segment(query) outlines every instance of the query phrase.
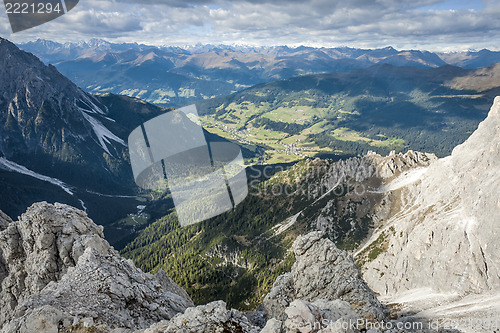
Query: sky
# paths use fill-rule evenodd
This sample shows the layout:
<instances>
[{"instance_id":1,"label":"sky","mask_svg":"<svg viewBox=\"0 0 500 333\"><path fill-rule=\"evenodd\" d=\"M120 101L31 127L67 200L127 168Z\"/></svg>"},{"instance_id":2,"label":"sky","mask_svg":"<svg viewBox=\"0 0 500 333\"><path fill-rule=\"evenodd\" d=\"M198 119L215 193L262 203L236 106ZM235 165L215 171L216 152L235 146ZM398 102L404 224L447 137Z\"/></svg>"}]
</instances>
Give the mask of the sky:
<instances>
[{"instance_id":1,"label":"sky","mask_svg":"<svg viewBox=\"0 0 500 333\"><path fill-rule=\"evenodd\" d=\"M62 42L75 42L97 38L113 42L133 42L156 45L230 44L264 46L276 45L330 47L346 46L364 48L376 48L390 46L400 49L417 49L435 51L458 51L483 49L500 50L500 0L294 0L94 0L80 0L79 4L65 15L53 21L22 32L12 33L5 10L0 11L0 36L18 43L40 38Z\"/></svg>"}]
</instances>

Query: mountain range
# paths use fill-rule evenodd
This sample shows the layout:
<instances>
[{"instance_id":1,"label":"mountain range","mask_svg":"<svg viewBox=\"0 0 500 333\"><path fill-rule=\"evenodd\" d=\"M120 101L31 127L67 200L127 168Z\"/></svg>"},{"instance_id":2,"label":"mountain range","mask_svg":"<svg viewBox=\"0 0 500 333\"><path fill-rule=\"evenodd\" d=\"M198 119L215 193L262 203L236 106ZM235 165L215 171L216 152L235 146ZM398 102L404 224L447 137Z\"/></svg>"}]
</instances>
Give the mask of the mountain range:
<instances>
[{"instance_id":1,"label":"mountain range","mask_svg":"<svg viewBox=\"0 0 500 333\"><path fill-rule=\"evenodd\" d=\"M1 79L0 116L0 139L1 209L11 216L16 216L24 211L31 203L42 200L65 202L89 211L91 216L101 223L116 219L135 209L138 203L137 192L128 160L128 153L125 141L130 131L152 117L162 113L166 110L129 97L110 95L97 96L86 93L61 74L55 67L45 65L33 55L20 50L15 45L4 39L0 39L0 75Z\"/></svg>"},{"instance_id":2,"label":"mountain range","mask_svg":"<svg viewBox=\"0 0 500 333\"><path fill-rule=\"evenodd\" d=\"M485 116L492 98L498 91L498 65L471 70L447 65L435 68L420 68L379 64L345 73L313 74L258 85L234 94L197 103L208 137L223 137L241 144L247 163L290 163L309 156L340 157L360 156L372 150L384 155L391 151L420 150L444 156L450 153L452 148L465 140ZM18 216L32 203L42 200L67 203L84 209L97 223L106 224L105 233L114 244L125 236L135 237L133 232L166 215L174 206L168 194L142 193L133 182L125 141L131 130L168 109L149 104L138 99L108 93L95 95L85 92L66 78L52 65L46 66L33 55L20 50L12 43L2 39L0 46L2 57L1 77L2 81L1 122L4 128L0 134L2 197L2 209L12 217ZM82 58L105 51L131 54L148 51L149 47L142 45L119 45L96 40L86 44L60 44L43 41L29 44L51 50L53 57ZM257 49L243 48L221 48L208 46L187 50L169 48L162 51L202 58L209 52L236 52L243 57L256 54ZM265 51L273 57L317 51L311 48L290 49L283 47ZM371 57L381 59L387 52L397 54L396 49L371 51ZM361 50L343 49L348 54L360 56ZM138 218L143 210L136 207L146 206L144 218Z\"/></svg>"},{"instance_id":3,"label":"mountain range","mask_svg":"<svg viewBox=\"0 0 500 333\"><path fill-rule=\"evenodd\" d=\"M0 39L0 184L0 209L13 218L25 211L28 206L37 201L60 202L84 209L97 223L106 225L105 234L113 244L123 238L127 238L137 228L143 227L148 219L136 217L144 205L152 202L153 210L163 213L174 207L168 192L159 194L141 189L135 184L130 163L126 141L131 132L146 121L170 110L166 108L153 105L135 98L107 93L96 95L85 92L64 76L52 65L46 65L33 55L24 51L5 39ZM221 137L205 132L207 141L225 141ZM243 154L246 158L254 154L250 151L243 149Z\"/></svg>"},{"instance_id":4,"label":"mountain range","mask_svg":"<svg viewBox=\"0 0 500 333\"><path fill-rule=\"evenodd\" d=\"M95 93L111 92L140 98L153 103L163 105L177 105L197 100L226 95L260 83L314 73L345 72L384 63L399 66L412 66L422 68L434 68L448 64L468 68L476 68L488 66L500 62L500 52L486 50L450 53L437 53L415 50L397 50L391 47L379 49L358 49L345 47L331 48L316 48L303 46L294 48L284 46L260 47L214 45L203 45L188 47L159 47L131 43L117 44L95 39L88 42L70 43L62 44L44 40L38 40L18 45L23 49L34 54L47 64L53 64L59 71L88 92Z\"/></svg>"}]
</instances>

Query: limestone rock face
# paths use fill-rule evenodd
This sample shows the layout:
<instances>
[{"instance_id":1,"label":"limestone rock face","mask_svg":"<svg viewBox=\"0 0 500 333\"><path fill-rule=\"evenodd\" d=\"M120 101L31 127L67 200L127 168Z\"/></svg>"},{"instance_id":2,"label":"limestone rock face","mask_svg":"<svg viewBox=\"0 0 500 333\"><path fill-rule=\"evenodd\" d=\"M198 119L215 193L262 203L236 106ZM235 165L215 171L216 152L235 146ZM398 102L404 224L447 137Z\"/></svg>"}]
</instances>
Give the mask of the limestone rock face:
<instances>
[{"instance_id":1,"label":"limestone rock face","mask_svg":"<svg viewBox=\"0 0 500 333\"><path fill-rule=\"evenodd\" d=\"M337 321L343 321L355 323L360 319L359 315L355 312L350 304L344 301L340 300L331 301L319 300L312 303L301 300L294 300L285 311L288 317L284 323L286 333L293 332L293 333L302 332L321 332L325 333L330 331L330 330Z\"/></svg>"},{"instance_id":2,"label":"limestone rock face","mask_svg":"<svg viewBox=\"0 0 500 333\"><path fill-rule=\"evenodd\" d=\"M5 230L12 221L10 217L4 213L5 212L0 211L0 231L1 231Z\"/></svg>"},{"instance_id":3,"label":"limestone rock face","mask_svg":"<svg viewBox=\"0 0 500 333\"><path fill-rule=\"evenodd\" d=\"M379 333L436 333L435 329L429 327L427 323L416 318L408 317L392 320L387 317L388 312L386 307L381 304L360 277L360 272L354 263L352 258L347 253L336 248L330 240L322 238L322 232L312 232L304 236L299 236L293 246L296 257L296 262L292 268L291 272L280 276L276 281L271 291L264 300L264 305L267 311L268 321L260 333L358 333L362 332ZM438 332L457 332L441 328Z\"/></svg>"},{"instance_id":4,"label":"limestone rock face","mask_svg":"<svg viewBox=\"0 0 500 333\"><path fill-rule=\"evenodd\" d=\"M374 234L368 246L377 245L380 254L364 265L364 277L372 289L383 295L392 295L420 288L430 288L436 293L461 294L488 292L497 292L500 288L500 197L500 97L497 96L487 118L479 125L477 130L461 145L456 147L450 156L434 162L419 176L417 181L400 187L388 185L387 195L392 197L391 203L398 205L396 214L387 219L382 230ZM392 184L404 184L404 176L394 180Z\"/></svg>"},{"instance_id":5,"label":"limestone rock face","mask_svg":"<svg viewBox=\"0 0 500 333\"><path fill-rule=\"evenodd\" d=\"M361 274L353 259L347 252L340 250L329 239L322 239L322 232L312 232L304 236L299 236L293 245L296 261L292 267L291 272L281 275L274 284L272 289L265 299L264 304L269 318L273 317L282 320L287 318L286 308L295 300L302 300L310 302L321 300L343 300L352 306L359 316L371 320L377 320L381 321L386 318L387 310L377 299L362 279Z\"/></svg>"},{"instance_id":6,"label":"limestone rock face","mask_svg":"<svg viewBox=\"0 0 500 333\"><path fill-rule=\"evenodd\" d=\"M54 327L84 324L88 326L117 327L132 329L144 328L158 321L171 318L193 304L188 295L161 271L155 275L144 273L135 267L131 261L124 259L104 240L102 227L96 225L82 212L74 208L57 203L53 205L43 202L32 205L15 223L0 214L0 276L1 280L0 301L0 323L3 332L33 332L33 327L46 326L48 332Z\"/></svg>"},{"instance_id":7,"label":"limestone rock face","mask_svg":"<svg viewBox=\"0 0 500 333\"><path fill-rule=\"evenodd\" d=\"M429 166L430 164L438 159L435 154L418 152L416 151L410 150L405 153L398 153L392 152L387 156L384 157L372 152L363 157L363 159L370 161L376 168L379 177L383 179L389 179L394 176L396 176L403 172L419 167Z\"/></svg>"},{"instance_id":8,"label":"limestone rock face","mask_svg":"<svg viewBox=\"0 0 500 333\"><path fill-rule=\"evenodd\" d=\"M283 323L280 321L274 318L272 318L267 321L265 326L262 330L261 333L282 333L283 331Z\"/></svg>"},{"instance_id":9,"label":"limestone rock face","mask_svg":"<svg viewBox=\"0 0 500 333\"><path fill-rule=\"evenodd\" d=\"M236 310L226 310L226 304L222 301L216 301L205 305L189 308L182 314L177 315L169 321L160 322L141 332L142 333L183 333L214 332L258 333L262 330L256 326L252 326L248 320L243 314Z\"/></svg>"},{"instance_id":10,"label":"limestone rock face","mask_svg":"<svg viewBox=\"0 0 500 333\"><path fill-rule=\"evenodd\" d=\"M386 210L390 205L380 205L384 197L385 191L380 191L379 186L388 182L402 174L423 169L438 159L435 155L409 151L405 153L392 153L387 156L382 156L372 152L362 157L355 157L338 161L317 159L300 162L286 171L275 175L275 179L271 178L271 183L283 181L297 184L295 194L298 199L295 204L301 205L308 201L305 209L289 217L276 226L275 234L281 233L297 222L307 224L305 233L312 231L325 231L326 237L338 244L343 244L346 248L354 249L362 239L368 236L370 227L375 226L391 212Z\"/></svg>"}]
</instances>

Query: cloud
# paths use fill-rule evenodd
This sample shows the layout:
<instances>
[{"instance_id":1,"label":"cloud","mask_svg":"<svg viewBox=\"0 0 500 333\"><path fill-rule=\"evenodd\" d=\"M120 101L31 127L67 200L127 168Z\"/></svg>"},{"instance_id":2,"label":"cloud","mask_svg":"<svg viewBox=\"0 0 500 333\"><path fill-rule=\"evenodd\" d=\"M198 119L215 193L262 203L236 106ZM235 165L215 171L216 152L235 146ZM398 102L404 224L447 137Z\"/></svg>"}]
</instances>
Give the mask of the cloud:
<instances>
[{"instance_id":1,"label":"cloud","mask_svg":"<svg viewBox=\"0 0 500 333\"><path fill-rule=\"evenodd\" d=\"M61 18L23 33L13 35L6 31L6 17L0 17L0 33L19 41L38 37L62 41L97 37L115 41L127 41L157 44L234 43L265 45L299 44L332 46L345 45L357 47L378 47L390 45L400 48L416 48L439 49L481 47L498 48L500 36L500 7L497 1L484 1L480 9L468 9L461 0L308 0L130 0L82 0L75 9ZM61 36L61 31L66 31L65 35Z\"/></svg>"}]
</instances>

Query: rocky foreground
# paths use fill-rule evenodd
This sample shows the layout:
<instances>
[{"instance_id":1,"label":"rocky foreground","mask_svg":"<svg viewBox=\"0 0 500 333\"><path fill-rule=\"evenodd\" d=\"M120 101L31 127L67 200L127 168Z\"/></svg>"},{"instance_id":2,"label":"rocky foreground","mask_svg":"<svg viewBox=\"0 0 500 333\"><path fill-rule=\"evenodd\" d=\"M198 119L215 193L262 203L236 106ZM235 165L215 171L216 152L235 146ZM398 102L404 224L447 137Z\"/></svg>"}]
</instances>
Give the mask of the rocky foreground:
<instances>
[{"instance_id":1,"label":"rocky foreground","mask_svg":"<svg viewBox=\"0 0 500 333\"><path fill-rule=\"evenodd\" d=\"M390 322L388 308L381 304L362 279L360 272L350 255L336 248L332 241L323 238L320 231L298 237L292 248L297 258L291 272L279 277L259 311L244 314L235 310L228 310L222 300L195 307L187 294L160 270L154 275L140 271L132 262L121 257L104 239L102 229L91 221L84 212L66 205L41 202L33 205L15 222L1 212L0 219L0 277L1 281L0 302L0 322L3 332L251 332L357 332L371 322ZM400 322L392 321L394 327Z\"/></svg>"},{"instance_id":2,"label":"rocky foreground","mask_svg":"<svg viewBox=\"0 0 500 333\"><path fill-rule=\"evenodd\" d=\"M81 211L66 205L58 204L53 205L43 202L32 205L15 223L2 213L0 220L0 277L2 281L0 295L0 324L5 332L54 332L68 330L82 326L86 327L121 328L132 330L147 327L156 322L172 318L194 304L186 293L161 271L154 275L144 273L134 266L132 262L121 257L104 239L102 227L98 226Z\"/></svg>"}]
</instances>

